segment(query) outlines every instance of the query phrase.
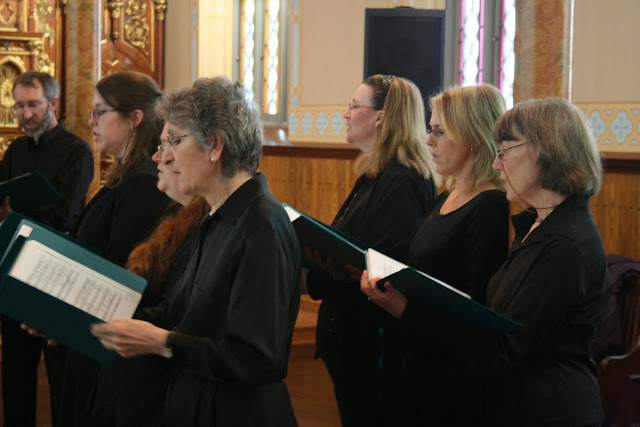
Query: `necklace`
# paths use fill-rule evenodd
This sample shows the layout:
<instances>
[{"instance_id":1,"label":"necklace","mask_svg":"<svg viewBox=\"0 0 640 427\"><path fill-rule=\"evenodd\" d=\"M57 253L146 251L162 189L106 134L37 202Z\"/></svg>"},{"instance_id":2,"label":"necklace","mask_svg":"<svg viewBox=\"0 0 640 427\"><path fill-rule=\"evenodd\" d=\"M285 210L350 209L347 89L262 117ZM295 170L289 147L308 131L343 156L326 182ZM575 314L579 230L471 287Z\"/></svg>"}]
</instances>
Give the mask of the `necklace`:
<instances>
[{"instance_id":1,"label":"necklace","mask_svg":"<svg viewBox=\"0 0 640 427\"><path fill-rule=\"evenodd\" d=\"M542 216L537 216L537 218L533 221L539 224L543 222L551 213L557 205L555 206L544 208L539 208L542 209L551 209L546 215Z\"/></svg>"}]
</instances>

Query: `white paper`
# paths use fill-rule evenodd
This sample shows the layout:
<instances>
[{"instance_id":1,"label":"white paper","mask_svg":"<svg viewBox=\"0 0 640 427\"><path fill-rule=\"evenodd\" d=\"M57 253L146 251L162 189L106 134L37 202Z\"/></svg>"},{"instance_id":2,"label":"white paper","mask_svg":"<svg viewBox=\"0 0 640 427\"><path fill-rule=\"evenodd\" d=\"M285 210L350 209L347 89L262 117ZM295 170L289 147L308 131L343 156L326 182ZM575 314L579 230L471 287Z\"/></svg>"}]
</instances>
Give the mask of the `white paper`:
<instances>
[{"instance_id":1,"label":"white paper","mask_svg":"<svg viewBox=\"0 0 640 427\"><path fill-rule=\"evenodd\" d=\"M380 278L384 278L408 267L408 266L373 249L369 248L367 251L366 258L368 272L371 279L379 277ZM455 292L469 299L471 298L471 296L449 285L444 282L421 271L415 270L417 272L450 290Z\"/></svg>"},{"instance_id":2,"label":"white paper","mask_svg":"<svg viewBox=\"0 0 640 427\"><path fill-rule=\"evenodd\" d=\"M290 221L293 222L301 216L296 210L288 206L284 206L284 208L289 217Z\"/></svg>"},{"instance_id":3,"label":"white paper","mask_svg":"<svg viewBox=\"0 0 640 427\"><path fill-rule=\"evenodd\" d=\"M373 249L369 248L366 255L366 262L369 278L384 278L401 270L408 267L408 266Z\"/></svg>"},{"instance_id":4,"label":"white paper","mask_svg":"<svg viewBox=\"0 0 640 427\"><path fill-rule=\"evenodd\" d=\"M107 322L117 318L131 318L142 296L141 294L69 258L34 240L30 240L25 243L12 268L9 275L21 281Z\"/></svg>"}]
</instances>

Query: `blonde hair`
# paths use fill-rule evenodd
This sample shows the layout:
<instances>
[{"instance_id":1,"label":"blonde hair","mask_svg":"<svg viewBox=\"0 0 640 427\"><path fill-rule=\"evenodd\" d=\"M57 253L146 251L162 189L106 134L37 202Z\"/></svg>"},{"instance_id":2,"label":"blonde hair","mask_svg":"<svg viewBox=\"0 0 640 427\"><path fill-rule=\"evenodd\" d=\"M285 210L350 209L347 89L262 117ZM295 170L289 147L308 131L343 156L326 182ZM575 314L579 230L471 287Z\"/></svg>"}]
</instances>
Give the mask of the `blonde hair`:
<instances>
[{"instance_id":1,"label":"blonde hair","mask_svg":"<svg viewBox=\"0 0 640 427\"><path fill-rule=\"evenodd\" d=\"M451 88L431 98L431 104L432 110L437 112L444 128L452 141L457 144L464 143L468 144L473 153L472 180L475 190L485 183L490 183L496 186L500 187L499 173L492 169L492 164L497 154L497 145L493 135L493 127L498 118L506 109L506 103L500 91L494 86L487 84L481 84L476 86L460 87ZM448 186L453 187L456 183L449 181Z\"/></svg>"},{"instance_id":2,"label":"blonde hair","mask_svg":"<svg viewBox=\"0 0 640 427\"><path fill-rule=\"evenodd\" d=\"M374 110L384 110L381 127L375 144L370 152L363 154L357 159L354 167L356 174L374 176L381 172L386 165L393 161L417 171L426 178L431 178L437 186L440 182L440 177L436 172L430 156L426 147L426 127L423 101L419 89L410 81L403 78L378 74L369 77L362 82L372 88L373 92L372 101Z\"/></svg>"},{"instance_id":3,"label":"blonde hair","mask_svg":"<svg viewBox=\"0 0 640 427\"><path fill-rule=\"evenodd\" d=\"M519 103L511 110L502 115L496 124L494 133L497 141L525 139L538 149L539 155L537 163L540 169L540 185L545 188L567 196L578 194L590 196L596 194L600 188L602 177L602 166L597 146L583 113L576 106L561 98L546 98Z\"/></svg>"}]
</instances>

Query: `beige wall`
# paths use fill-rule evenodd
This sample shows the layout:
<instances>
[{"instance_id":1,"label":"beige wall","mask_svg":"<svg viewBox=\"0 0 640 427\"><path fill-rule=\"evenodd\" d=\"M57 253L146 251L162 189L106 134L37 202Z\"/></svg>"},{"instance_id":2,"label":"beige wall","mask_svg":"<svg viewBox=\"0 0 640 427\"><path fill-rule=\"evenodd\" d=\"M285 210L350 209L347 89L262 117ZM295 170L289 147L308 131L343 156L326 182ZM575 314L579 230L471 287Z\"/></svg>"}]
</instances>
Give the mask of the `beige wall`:
<instances>
[{"instance_id":1,"label":"beige wall","mask_svg":"<svg viewBox=\"0 0 640 427\"><path fill-rule=\"evenodd\" d=\"M640 67L640 49L637 44L640 39L640 0L576 0L574 16L574 36L572 100L577 103L588 102L640 102L640 79L637 74Z\"/></svg>"},{"instance_id":2,"label":"beige wall","mask_svg":"<svg viewBox=\"0 0 640 427\"><path fill-rule=\"evenodd\" d=\"M326 0L322 1L302 0L300 47L300 104L304 106L346 104L362 81L364 64L364 29L366 8L387 8L395 3L388 0ZM417 0L415 1L397 1L397 5L410 6L418 8L445 9L445 0Z\"/></svg>"},{"instance_id":3,"label":"beige wall","mask_svg":"<svg viewBox=\"0 0 640 427\"><path fill-rule=\"evenodd\" d=\"M165 58L165 88L170 89L179 89L190 85L196 77L207 76L225 75L232 78L233 62L233 0L180 0L168 3L166 23ZM197 18L194 22L194 11Z\"/></svg>"}]
</instances>

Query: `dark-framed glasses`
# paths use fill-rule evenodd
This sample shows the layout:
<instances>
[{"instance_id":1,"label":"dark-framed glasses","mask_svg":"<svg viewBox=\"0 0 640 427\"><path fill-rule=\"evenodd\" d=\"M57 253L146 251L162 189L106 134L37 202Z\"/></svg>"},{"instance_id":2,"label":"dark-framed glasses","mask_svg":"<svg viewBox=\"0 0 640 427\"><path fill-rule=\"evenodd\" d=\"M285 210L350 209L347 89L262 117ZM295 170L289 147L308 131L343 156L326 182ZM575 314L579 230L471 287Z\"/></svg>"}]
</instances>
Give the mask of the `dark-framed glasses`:
<instances>
[{"instance_id":1,"label":"dark-framed glasses","mask_svg":"<svg viewBox=\"0 0 640 427\"><path fill-rule=\"evenodd\" d=\"M374 107L370 105L365 105L354 103L348 103L347 105L348 109L347 107L348 112L359 109L360 108L370 108L374 109Z\"/></svg>"},{"instance_id":2,"label":"dark-framed glasses","mask_svg":"<svg viewBox=\"0 0 640 427\"><path fill-rule=\"evenodd\" d=\"M97 120L103 115L108 112L115 111L117 110L113 109L95 109L90 112L90 118L96 120Z\"/></svg>"},{"instance_id":3,"label":"dark-framed glasses","mask_svg":"<svg viewBox=\"0 0 640 427\"><path fill-rule=\"evenodd\" d=\"M497 150L497 158L501 161L504 159L506 152L514 148L520 147L521 146L527 144L527 142L524 142L519 144L508 147L503 149L499 148Z\"/></svg>"}]
</instances>

